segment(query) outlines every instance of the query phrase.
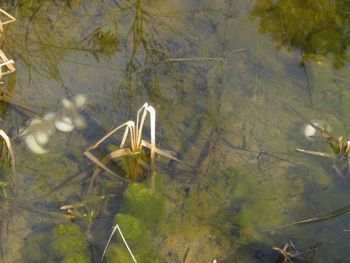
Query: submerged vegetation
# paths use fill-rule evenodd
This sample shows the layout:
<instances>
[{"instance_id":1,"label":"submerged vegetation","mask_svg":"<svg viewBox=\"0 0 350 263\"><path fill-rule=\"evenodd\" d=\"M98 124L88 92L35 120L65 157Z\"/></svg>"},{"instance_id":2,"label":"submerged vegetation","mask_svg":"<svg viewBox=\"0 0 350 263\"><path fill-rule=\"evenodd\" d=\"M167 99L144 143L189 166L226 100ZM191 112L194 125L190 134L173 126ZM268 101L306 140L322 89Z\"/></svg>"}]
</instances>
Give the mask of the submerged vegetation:
<instances>
[{"instance_id":1,"label":"submerged vegetation","mask_svg":"<svg viewBox=\"0 0 350 263\"><path fill-rule=\"evenodd\" d=\"M107 134L97 142L86 150L84 153L88 158L105 171L120 178L121 177L106 166L109 161L118 158L124 158L126 166L126 177L132 181L137 181L144 176L144 171L140 167L144 169L152 169L152 176L155 176L155 162L156 154L178 161L180 161L175 157L174 157L172 152L164 150L158 149L155 144L156 142L155 132L156 118L156 110L146 102L138 111L136 121L128 121L120 125ZM120 144L119 149L113 151L104 157L100 162L91 152L115 133L125 127L125 129L123 137ZM150 117L151 143L143 139L143 133L144 123L148 113ZM130 139L130 146L125 148L125 145L129 135ZM150 150L150 154L148 157L142 148L146 148ZM151 163L151 164L146 163L149 158Z\"/></svg>"},{"instance_id":2,"label":"submerged vegetation","mask_svg":"<svg viewBox=\"0 0 350 263\"><path fill-rule=\"evenodd\" d=\"M155 243L152 238L156 233L156 229L164 218L165 211L164 200L157 194L156 194L141 184L136 183L128 187L124 194L126 201L121 208L121 212L115 215L114 222L120 233L122 239L120 239L118 233L115 238L117 241L110 244L107 243L106 250L107 262L132 262L131 259L135 262L163 262L160 252L154 247ZM122 234L120 229L122 229L124 234Z\"/></svg>"},{"instance_id":3,"label":"submerged vegetation","mask_svg":"<svg viewBox=\"0 0 350 263\"><path fill-rule=\"evenodd\" d=\"M332 167L337 174L341 177L346 177L350 175L350 162L349 158L350 150L350 141L345 141L343 137L336 138L332 135L324 128L319 126L317 123L312 122L308 124L309 128L314 130L313 137L317 133L324 138L329 145L333 153L335 158L331 158L334 156L324 152L313 151L297 148L297 151L308 154L334 159Z\"/></svg>"},{"instance_id":4,"label":"submerged vegetation","mask_svg":"<svg viewBox=\"0 0 350 263\"><path fill-rule=\"evenodd\" d=\"M305 1L271 1L261 0L256 3L251 16L261 18L260 23L260 31L267 33L276 41L279 48L285 46L289 49L299 49L302 53L302 57L304 62L311 60L321 63L325 60L327 56L331 56L334 64L338 68L343 67L348 60L347 51L349 47L349 13L350 7L347 1L341 0L332 1L326 0L315 1L311 0Z\"/></svg>"},{"instance_id":5,"label":"submerged vegetation","mask_svg":"<svg viewBox=\"0 0 350 263\"><path fill-rule=\"evenodd\" d=\"M263 263L291 261L326 263L340 261L350 246L347 218L343 215L349 211L348 157L350 148L346 138L350 111L350 99L347 57L348 42L346 13L350 6L344 1L301 1L187 0L86 1L80 0L50 1L23 0L19 1L0 1L18 19L2 33L1 47L16 63L16 74L7 74L14 70L12 60L1 53L3 82L0 92L0 108L2 155L0 170L0 262L81 262L228 262ZM328 119L335 130L313 127L321 136L312 136L313 130L309 128L307 141L301 136L299 128L307 119ZM334 151L321 161L313 156L294 152L298 146L305 152L323 154L328 150L324 138ZM16 170L11 172L9 164L14 168L14 154L16 158ZM257 26L272 38L259 34ZM345 134L342 139L331 134Z\"/></svg>"}]
</instances>

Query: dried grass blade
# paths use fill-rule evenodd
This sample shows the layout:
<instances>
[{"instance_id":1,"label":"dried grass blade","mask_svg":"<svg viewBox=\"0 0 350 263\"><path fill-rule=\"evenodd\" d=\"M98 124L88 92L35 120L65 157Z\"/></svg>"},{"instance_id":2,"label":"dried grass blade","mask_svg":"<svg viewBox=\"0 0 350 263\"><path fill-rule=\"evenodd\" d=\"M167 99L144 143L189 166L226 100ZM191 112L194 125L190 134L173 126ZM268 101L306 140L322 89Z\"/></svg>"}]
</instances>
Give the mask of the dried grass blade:
<instances>
[{"instance_id":1,"label":"dried grass blade","mask_svg":"<svg viewBox=\"0 0 350 263\"><path fill-rule=\"evenodd\" d=\"M132 138L133 136L132 131L130 127L131 126L127 126L124 133L120 146L120 148L124 148L125 143L129 133L130 131L130 137Z\"/></svg>"},{"instance_id":2,"label":"dried grass blade","mask_svg":"<svg viewBox=\"0 0 350 263\"><path fill-rule=\"evenodd\" d=\"M108 155L109 159L113 159L118 158L125 156L130 156L132 154L131 150L127 148L128 149L121 149L114 151L109 154Z\"/></svg>"},{"instance_id":3,"label":"dried grass blade","mask_svg":"<svg viewBox=\"0 0 350 263\"><path fill-rule=\"evenodd\" d=\"M101 258L101 262L102 262L104 257L106 253L111 240L114 234L117 229L114 225L113 230L109 238L105 247Z\"/></svg>"},{"instance_id":4,"label":"dried grass blade","mask_svg":"<svg viewBox=\"0 0 350 263\"><path fill-rule=\"evenodd\" d=\"M107 249L111 240L113 236L117 229L126 247L134 262L135 263L137 263L136 259L127 243L121 230L118 224L117 223L114 227L113 225L113 230L106 245L101 258L101 263L107 251Z\"/></svg>"},{"instance_id":5,"label":"dried grass blade","mask_svg":"<svg viewBox=\"0 0 350 263\"><path fill-rule=\"evenodd\" d=\"M151 106L148 106L146 110L150 113L150 119L151 137L151 166L153 170L155 166L155 151L156 147L155 145L156 143L155 138L156 118L156 113L155 109Z\"/></svg>"},{"instance_id":6,"label":"dried grass blade","mask_svg":"<svg viewBox=\"0 0 350 263\"><path fill-rule=\"evenodd\" d=\"M126 180L117 174L115 173L111 170L101 161L94 156L91 152L87 150L87 151L84 152L84 155L98 166L102 169L123 181L127 181Z\"/></svg>"},{"instance_id":7,"label":"dried grass blade","mask_svg":"<svg viewBox=\"0 0 350 263\"><path fill-rule=\"evenodd\" d=\"M136 135L135 133L136 138L135 139L136 143L136 147L139 147L141 142L143 127L145 119L147 115L147 113L148 103L146 102L139 110L137 115L136 130ZM141 119L140 123L139 121L139 116L141 112L142 111L143 111Z\"/></svg>"},{"instance_id":8,"label":"dried grass blade","mask_svg":"<svg viewBox=\"0 0 350 263\"><path fill-rule=\"evenodd\" d=\"M134 262L137 263L136 259L127 243L125 238L124 237L124 236L118 224L115 227L118 231L120 235L121 236L124 243L126 247Z\"/></svg>"},{"instance_id":9,"label":"dried grass blade","mask_svg":"<svg viewBox=\"0 0 350 263\"><path fill-rule=\"evenodd\" d=\"M4 35L4 30L3 25L0 19L0 37L1 39Z\"/></svg>"},{"instance_id":10,"label":"dried grass blade","mask_svg":"<svg viewBox=\"0 0 350 263\"><path fill-rule=\"evenodd\" d=\"M1 65L0 63L1 76L4 75L11 73L15 71L15 67L13 66L14 62L13 60L9 60L3 51L0 48L0 57L2 61ZM5 65L7 69L7 71L3 72L2 69Z\"/></svg>"},{"instance_id":11,"label":"dried grass blade","mask_svg":"<svg viewBox=\"0 0 350 263\"><path fill-rule=\"evenodd\" d=\"M150 170L151 167L144 161L141 159L137 159L137 163L143 167L148 170Z\"/></svg>"},{"instance_id":12,"label":"dried grass blade","mask_svg":"<svg viewBox=\"0 0 350 263\"><path fill-rule=\"evenodd\" d=\"M10 140L10 138L8 136L4 131L0 129L0 135L4 140L8 149L10 155L12 167L13 172L15 172L15 158L14 154Z\"/></svg>"},{"instance_id":13,"label":"dried grass blade","mask_svg":"<svg viewBox=\"0 0 350 263\"><path fill-rule=\"evenodd\" d=\"M3 25L16 21L16 18L12 16L12 15L8 13L4 10L0 8L0 13L1 13L8 17L9 19L9 20L2 22L1 20L1 24Z\"/></svg>"},{"instance_id":14,"label":"dried grass blade","mask_svg":"<svg viewBox=\"0 0 350 263\"><path fill-rule=\"evenodd\" d=\"M179 162L183 162L177 158L174 155L173 157L174 152L166 150L162 150L156 147L154 149L155 153L159 154L160 155L174 160ZM146 141L142 140L142 146L143 146L147 148L151 149L152 145L152 144Z\"/></svg>"},{"instance_id":15,"label":"dried grass blade","mask_svg":"<svg viewBox=\"0 0 350 263\"><path fill-rule=\"evenodd\" d=\"M102 138L92 146L88 149L93 149L100 145L103 142L117 131L125 126L128 126L135 127L135 123L132 121L128 121L115 128L111 131L108 133Z\"/></svg>"},{"instance_id":16,"label":"dried grass blade","mask_svg":"<svg viewBox=\"0 0 350 263\"><path fill-rule=\"evenodd\" d=\"M327 158L331 158L332 156L330 154L322 152L312 151L299 148L297 148L296 151L312 155L317 156L325 157Z\"/></svg>"}]
</instances>

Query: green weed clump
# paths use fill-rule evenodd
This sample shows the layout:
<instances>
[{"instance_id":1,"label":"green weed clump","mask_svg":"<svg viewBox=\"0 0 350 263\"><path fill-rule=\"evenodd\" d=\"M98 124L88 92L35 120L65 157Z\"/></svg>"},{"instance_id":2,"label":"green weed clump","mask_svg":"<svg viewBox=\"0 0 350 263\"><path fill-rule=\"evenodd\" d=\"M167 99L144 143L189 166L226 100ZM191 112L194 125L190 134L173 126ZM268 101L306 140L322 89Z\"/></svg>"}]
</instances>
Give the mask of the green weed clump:
<instances>
[{"instance_id":1,"label":"green weed clump","mask_svg":"<svg viewBox=\"0 0 350 263\"><path fill-rule=\"evenodd\" d=\"M80 227L78 225L70 223L66 224L61 224L55 227L54 232L55 237L66 236L75 236L84 237L84 234Z\"/></svg>"},{"instance_id":2,"label":"green weed clump","mask_svg":"<svg viewBox=\"0 0 350 263\"><path fill-rule=\"evenodd\" d=\"M86 254L82 253L72 253L74 254L70 254L66 256L65 256L61 263L88 263L90 262Z\"/></svg>"},{"instance_id":3,"label":"green weed clump","mask_svg":"<svg viewBox=\"0 0 350 263\"><path fill-rule=\"evenodd\" d=\"M130 185L126 190L124 194L125 199L122 208L122 212L133 216L143 222L144 225L150 230L154 230L155 228L164 217L165 213L165 207L164 200L159 194L155 193L148 188L142 184L135 183Z\"/></svg>"},{"instance_id":4,"label":"green weed clump","mask_svg":"<svg viewBox=\"0 0 350 263\"><path fill-rule=\"evenodd\" d=\"M122 230L125 238L130 246L138 246L146 244L149 244L151 240L150 232L142 222L142 221L128 214L117 214L114 219L114 223L119 225L119 226Z\"/></svg>"},{"instance_id":5,"label":"green weed clump","mask_svg":"<svg viewBox=\"0 0 350 263\"><path fill-rule=\"evenodd\" d=\"M86 255L88 243L87 239L84 234L80 227L72 223L66 224L61 224L57 226L54 230L54 237L50 245L50 250L53 257L64 260L61 262L89 262L87 261L76 261L85 258L81 255Z\"/></svg>"},{"instance_id":6,"label":"green weed clump","mask_svg":"<svg viewBox=\"0 0 350 263\"><path fill-rule=\"evenodd\" d=\"M134 262L129 253L123 244L111 244L108 249L107 253L106 254L107 262L110 263L134 263Z\"/></svg>"},{"instance_id":7,"label":"green weed clump","mask_svg":"<svg viewBox=\"0 0 350 263\"><path fill-rule=\"evenodd\" d=\"M153 262L162 262L159 252L152 247L150 231L146 227L140 220L130 215L126 214L117 214L114 219L114 223L118 225L122 231L125 239L137 261L142 263ZM125 245L120 237L118 237L118 241L110 246L106 255L107 261L109 263L115 263L134 262L130 254L127 250Z\"/></svg>"},{"instance_id":8,"label":"green weed clump","mask_svg":"<svg viewBox=\"0 0 350 263\"><path fill-rule=\"evenodd\" d=\"M26 245L24 249L23 256L23 260L25 260L25 262L32 263L36 263L45 262L48 256L46 252L47 250L47 246L48 238L46 235L42 234L36 234L26 242Z\"/></svg>"},{"instance_id":9,"label":"green weed clump","mask_svg":"<svg viewBox=\"0 0 350 263\"><path fill-rule=\"evenodd\" d=\"M122 211L115 216L114 221L114 225L118 227L122 232L126 242L138 262L163 262L162 258L159 252L153 247L151 235L163 218L165 214L165 207L164 200L159 194L155 193L142 184L135 183L130 185L129 186L124 193L124 202L122 206ZM107 251L106 256L108 263L129 262L134 262L120 234L117 234L117 243L111 244Z\"/></svg>"}]
</instances>

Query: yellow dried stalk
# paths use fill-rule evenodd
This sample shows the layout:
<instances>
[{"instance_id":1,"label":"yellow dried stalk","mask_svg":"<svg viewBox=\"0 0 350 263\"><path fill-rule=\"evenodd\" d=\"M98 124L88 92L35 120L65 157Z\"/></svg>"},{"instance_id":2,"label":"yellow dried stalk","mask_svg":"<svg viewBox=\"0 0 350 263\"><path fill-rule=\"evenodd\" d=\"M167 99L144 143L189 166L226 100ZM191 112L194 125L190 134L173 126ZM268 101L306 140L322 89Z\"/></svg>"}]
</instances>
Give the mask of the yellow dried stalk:
<instances>
[{"instance_id":1,"label":"yellow dried stalk","mask_svg":"<svg viewBox=\"0 0 350 263\"><path fill-rule=\"evenodd\" d=\"M2 137L5 142L6 145L11 159L11 164L13 172L15 171L15 158L14 154L10 140L10 139L6 133L1 129L0 130L0 137Z\"/></svg>"},{"instance_id":2,"label":"yellow dried stalk","mask_svg":"<svg viewBox=\"0 0 350 263\"><path fill-rule=\"evenodd\" d=\"M130 255L134 262L135 263L137 263L137 261L128 244L118 224L117 223L114 227L113 225L113 230L105 247L101 258L101 262L102 262L105 255L107 251L109 245L113 236L116 231L117 229L119 233L123 241L123 242L127 249Z\"/></svg>"},{"instance_id":3,"label":"yellow dried stalk","mask_svg":"<svg viewBox=\"0 0 350 263\"><path fill-rule=\"evenodd\" d=\"M12 59L10 61L1 49L0 52L0 78L1 80L2 76L13 72L15 71L14 62ZM4 10L0 8L0 38L3 37L4 34L4 30L3 25L16 21L16 19L11 15ZM2 18L5 16L5 19Z\"/></svg>"},{"instance_id":4,"label":"yellow dried stalk","mask_svg":"<svg viewBox=\"0 0 350 263\"><path fill-rule=\"evenodd\" d=\"M15 71L14 62L12 59L10 61L7 57L4 52L0 49L0 79L1 79L3 75L9 74Z\"/></svg>"},{"instance_id":5,"label":"yellow dried stalk","mask_svg":"<svg viewBox=\"0 0 350 263\"><path fill-rule=\"evenodd\" d=\"M12 59L10 61L7 57L4 52L0 49L0 81L2 77L2 76L11 73L15 71L14 62ZM0 130L0 137L2 137L5 142L6 145L11 159L11 166L14 173L15 170L15 158L10 139L6 133L1 129ZM16 20L14 17L2 9L0 7L0 37L2 37L4 32L3 25L13 22ZM7 18L6 20L2 19L2 16L5 16Z\"/></svg>"},{"instance_id":6,"label":"yellow dried stalk","mask_svg":"<svg viewBox=\"0 0 350 263\"><path fill-rule=\"evenodd\" d=\"M155 142L155 134L156 112L152 106L146 103L138 110L136 122L136 125L134 121L128 121L124 123L117 127L107 134L84 152L84 155L102 169L108 173L118 177L123 180L123 179L109 168L106 165L110 160L132 155L141 152L143 147L150 149L151 153L151 168L153 174L155 167L155 155L158 154L163 156L180 162L181 161L172 155L174 154L170 151L162 150L156 147ZM92 154L93 150L119 130L125 127L125 129L119 149L108 154L101 160ZM145 120L149 113L150 117L151 143L146 141L142 139L142 133ZM128 136L130 136L130 147L125 147Z\"/></svg>"},{"instance_id":7,"label":"yellow dried stalk","mask_svg":"<svg viewBox=\"0 0 350 263\"><path fill-rule=\"evenodd\" d=\"M16 21L16 19L11 15L2 9L0 7L0 37L2 37L4 33L3 25ZM4 20L2 19L2 16L4 16L8 19Z\"/></svg>"},{"instance_id":8,"label":"yellow dried stalk","mask_svg":"<svg viewBox=\"0 0 350 263\"><path fill-rule=\"evenodd\" d=\"M4 10L0 8L0 13L6 16L7 18L6 22L5 20L4 22L0 17L0 24L3 25L11 23L17 20L16 19L16 18L12 16L12 15L8 13Z\"/></svg>"}]
</instances>

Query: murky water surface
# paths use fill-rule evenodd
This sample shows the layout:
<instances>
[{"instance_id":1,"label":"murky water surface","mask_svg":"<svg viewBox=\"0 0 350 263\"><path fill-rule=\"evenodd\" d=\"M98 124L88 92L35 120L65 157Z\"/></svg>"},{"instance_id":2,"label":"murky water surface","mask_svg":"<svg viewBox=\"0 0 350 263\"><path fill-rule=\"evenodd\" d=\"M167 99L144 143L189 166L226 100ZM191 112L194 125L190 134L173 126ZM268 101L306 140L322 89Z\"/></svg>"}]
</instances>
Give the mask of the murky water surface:
<instances>
[{"instance_id":1,"label":"murky water surface","mask_svg":"<svg viewBox=\"0 0 350 263\"><path fill-rule=\"evenodd\" d=\"M349 1L337 1L197 0L160 1L156 0L112 0L96 1L73 0L57 1L22 0L18 1L1 1L1 7L16 17L16 22L4 26L5 34L1 49L15 61L16 72L3 78L1 89L1 128L11 137L16 159L16 172L11 172L7 156L2 154L0 203L1 225L1 262L99 262L113 226L117 223L138 262L349 262L350 237L349 228L350 182L348 173L341 170L333 159L297 152L296 148L333 153L324 138L306 139L302 131L310 121L326 124L333 136L347 138L350 125L350 83L348 59L350 6ZM101 170L82 153L114 128L129 120L135 120L137 111L146 101L156 109L156 144L158 148L173 151L181 163L159 155L156 161L157 174L153 181L146 167L151 161L135 152L106 163L117 176ZM40 154L31 151L25 136L19 136L34 118L42 118L50 113L68 114L63 104L78 94L86 95L87 102L77 114L87 127L63 133L54 121L41 122L40 131L47 130L42 123L55 123L48 137L32 130L36 143L48 152ZM110 243L103 262L134 262L117 230ZM91 152L100 160L119 145L125 130L121 129ZM147 115L142 139L151 142L151 129ZM139 183L129 183L133 175Z\"/></svg>"}]
</instances>

